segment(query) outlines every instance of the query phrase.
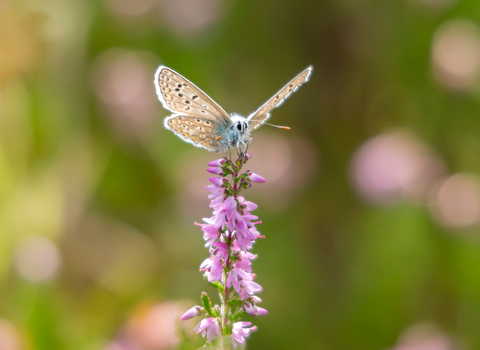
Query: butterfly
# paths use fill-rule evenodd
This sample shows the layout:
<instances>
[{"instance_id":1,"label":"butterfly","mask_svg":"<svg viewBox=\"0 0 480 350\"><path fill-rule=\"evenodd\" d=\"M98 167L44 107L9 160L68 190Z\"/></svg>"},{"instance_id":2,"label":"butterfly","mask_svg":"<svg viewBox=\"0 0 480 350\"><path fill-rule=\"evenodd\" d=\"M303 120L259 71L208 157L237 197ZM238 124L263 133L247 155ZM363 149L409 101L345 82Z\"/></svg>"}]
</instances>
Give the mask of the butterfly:
<instances>
[{"instance_id":1,"label":"butterfly","mask_svg":"<svg viewBox=\"0 0 480 350\"><path fill-rule=\"evenodd\" d=\"M164 119L164 126L175 133L185 141L197 147L201 147L211 151L227 153L232 147L236 147L238 155L242 153L241 145L245 153L251 141L250 133L262 125L267 124L278 128L289 129L288 127L278 126L266 123L270 116L270 111L279 106L304 83L308 81L313 70L313 66L308 67L294 78L247 118L234 113L229 115L215 102L201 90L181 75L168 67L160 66L156 71L154 81L158 97L164 108L175 113Z\"/></svg>"}]
</instances>

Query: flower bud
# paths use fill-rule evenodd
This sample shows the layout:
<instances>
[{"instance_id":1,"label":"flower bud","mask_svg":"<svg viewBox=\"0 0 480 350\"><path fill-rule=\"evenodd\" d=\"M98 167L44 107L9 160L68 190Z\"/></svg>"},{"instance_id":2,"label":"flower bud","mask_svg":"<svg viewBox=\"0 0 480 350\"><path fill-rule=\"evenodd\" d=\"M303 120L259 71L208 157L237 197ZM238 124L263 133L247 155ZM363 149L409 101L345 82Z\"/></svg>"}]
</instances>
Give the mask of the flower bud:
<instances>
[{"instance_id":1,"label":"flower bud","mask_svg":"<svg viewBox=\"0 0 480 350\"><path fill-rule=\"evenodd\" d=\"M253 316L259 316L267 314L267 310L256 306L257 305L251 304L245 306L245 311L249 314Z\"/></svg>"},{"instance_id":2,"label":"flower bud","mask_svg":"<svg viewBox=\"0 0 480 350\"><path fill-rule=\"evenodd\" d=\"M220 187L224 185L227 180L226 178L218 177L213 177L208 180L213 184Z\"/></svg>"},{"instance_id":3,"label":"flower bud","mask_svg":"<svg viewBox=\"0 0 480 350\"><path fill-rule=\"evenodd\" d=\"M207 171L213 174L220 175L220 176L224 175L224 172L222 168L218 167L210 167L212 168L208 168Z\"/></svg>"},{"instance_id":4,"label":"flower bud","mask_svg":"<svg viewBox=\"0 0 480 350\"><path fill-rule=\"evenodd\" d=\"M265 179L259 175L254 173L250 172L247 177L248 180L252 182L261 183L265 183Z\"/></svg>"},{"instance_id":5,"label":"flower bud","mask_svg":"<svg viewBox=\"0 0 480 350\"><path fill-rule=\"evenodd\" d=\"M227 160L225 158L222 158L215 160L208 163L207 165L211 166L212 167L221 167L225 164Z\"/></svg>"},{"instance_id":6,"label":"flower bud","mask_svg":"<svg viewBox=\"0 0 480 350\"><path fill-rule=\"evenodd\" d=\"M260 298L257 296L252 296L250 299L252 302L256 304L257 303L258 303L262 302L261 298Z\"/></svg>"},{"instance_id":7,"label":"flower bud","mask_svg":"<svg viewBox=\"0 0 480 350\"><path fill-rule=\"evenodd\" d=\"M202 308L199 306L194 306L182 315L181 318L182 321L190 319L200 315L202 311Z\"/></svg>"}]
</instances>

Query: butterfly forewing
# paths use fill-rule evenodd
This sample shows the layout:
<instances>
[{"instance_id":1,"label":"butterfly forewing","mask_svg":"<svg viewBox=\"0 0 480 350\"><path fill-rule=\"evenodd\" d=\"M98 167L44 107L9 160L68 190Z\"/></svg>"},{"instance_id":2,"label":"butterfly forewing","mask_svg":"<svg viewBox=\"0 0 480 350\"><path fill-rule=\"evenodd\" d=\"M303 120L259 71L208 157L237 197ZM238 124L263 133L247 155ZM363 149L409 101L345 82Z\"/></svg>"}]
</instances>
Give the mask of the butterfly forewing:
<instances>
[{"instance_id":1,"label":"butterfly forewing","mask_svg":"<svg viewBox=\"0 0 480 350\"><path fill-rule=\"evenodd\" d=\"M174 71L166 67L162 66L158 68L155 77L155 83L158 96L164 107L169 110L176 113L200 118L203 119L216 121L226 126L231 125L231 120L227 113L215 102L192 83Z\"/></svg>"},{"instance_id":2,"label":"butterfly forewing","mask_svg":"<svg viewBox=\"0 0 480 350\"><path fill-rule=\"evenodd\" d=\"M253 130L257 128L270 117L270 111L275 108L279 106L294 92L304 83L308 81L314 66L310 66L302 72L293 79L280 90L256 111L252 115L248 117L250 130Z\"/></svg>"}]
</instances>

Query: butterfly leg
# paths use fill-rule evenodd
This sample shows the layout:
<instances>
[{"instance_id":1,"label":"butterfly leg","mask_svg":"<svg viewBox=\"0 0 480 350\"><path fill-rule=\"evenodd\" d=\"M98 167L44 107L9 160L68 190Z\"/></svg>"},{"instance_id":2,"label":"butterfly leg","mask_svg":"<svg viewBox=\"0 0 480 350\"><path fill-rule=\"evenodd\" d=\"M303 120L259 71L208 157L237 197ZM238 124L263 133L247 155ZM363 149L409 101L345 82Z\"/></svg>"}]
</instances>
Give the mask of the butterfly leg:
<instances>
[{"instance_id":1,"label":"butterfly leg","mask_svg":"<svg viewBox=\"0 0 480 350\"><path fill-rule=\"evenodd\" d=\"M246 144L244 152L246 155L249 146L250 146L252 139L253 138L250 138L246 140Z\"/></svg>"},{"instance_id":2,"label":"butterfly leg","mask_svg":"<svg viewBox=\"0 0 480 350\"><path fill-rule=\"evenodd\" d=\"M226 159L230 160L231 158L231 152L229 146L222 143L221 145ZM227 157L227 149L229 154Z\"/></svg>"},{"instance_id":3,"label":"butterfly leg","mask_svg":"<svg viewBox=\"0 0 480 350\"><path fill-rule=\"evenodd\" d=\"M242 154L240 145L240 141L238 139L236 143L236 147L237 155L240 156Z\"/></svg>"},{"instance_id":4,"label":"butterfly leg","mask_svg":"<svg viewBox=\"0 0 480 350\"><path fill-rule=\"evenodd\" d=\"M239 152L243 155L247 153L246 152L248 148L248 146L245 142L241 141L240 140L240 144L244 147L243 152ZM240 149L241 151L241 146Z\"/></svg>"}]
</instances>

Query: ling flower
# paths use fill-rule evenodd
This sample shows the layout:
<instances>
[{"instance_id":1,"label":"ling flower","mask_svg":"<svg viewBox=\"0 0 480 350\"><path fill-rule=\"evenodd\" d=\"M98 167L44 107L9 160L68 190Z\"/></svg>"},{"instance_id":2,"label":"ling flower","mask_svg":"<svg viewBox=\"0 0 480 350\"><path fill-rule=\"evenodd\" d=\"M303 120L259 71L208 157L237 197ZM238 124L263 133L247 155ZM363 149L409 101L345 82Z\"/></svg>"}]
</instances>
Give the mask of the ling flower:
<instances>
[{"instance_id":1,"label":"ling flower","mask_svg":"<svg viewBox=\"0 0 480 350\"><path fill-rule=\"evenodd\" d=\"M204 319L198 323L194 330L197 334L198 334L202 333L202 337L208 336L207 337L208 342L212 342L215 338L216 336L220 337L220 328L217 319L213 317L209 317Z\"/></svg>"},{"instance_id":2,"label":"ling flower","mask_svg":"<svg viewBox=\"0 0 480 350\"><path fill-rule=\"evenodd\" d=\"M240 193L254 183L262 183L266 180L259 175L249 171L241 173L242 166L251 158L251 154L243 154L235 162L222 158L208 163L208 172L219 176L209 178L210 185L205 186L209 192L210 206L213 211L213 216L203 219L204 223L195 223L201 228L210 256L201 263L200 269L204 274L205 280L219 292L221 304L213 306L207 294L202 292L202 298L203 307L196 306L187 311L180 319L185 320L205 313L205 317L195 328L196 332L207 338L209 344L217 337L231 336L234 348L239 343L243 343L250 333L257 329L248 322L237 322L245 315L258 316L267 314L266 310L255 305L262 300L254 295L263 289L255 280L255 275L252 271L252 262L257 256L249 252L258 238L264 238L255 227L262 222L250 212L258 208L255 203L246 200ZM231 180L227 178L231 174Z\"/></svg>"},{"instance_id":3,"label":"ling flower","mask_svg":"<svg viewBox=\"0 0 480 350\"><path fill-rule=\"evenodd\" d=\"M199 306L194 306L186 312L181 316L181 320L187 320L195 317L200 315L202 310L203 309Z\"/></svg>"},{"instance_id":4,"label":"ling flower","mask_svg":"<svg viewBox=\"0 0 480 350\"><path fill-rule=\"evenodd\" d=\"M237 345L237 341L239 343L244 343L244 338L248 337L250 333L251 332L256 330L257 328L256 326L249 328L244 328L249 326L253 323L249 322L237 322L233 324L232 335L232 343L235 349Z\"/></svg>"}]
</instances>

